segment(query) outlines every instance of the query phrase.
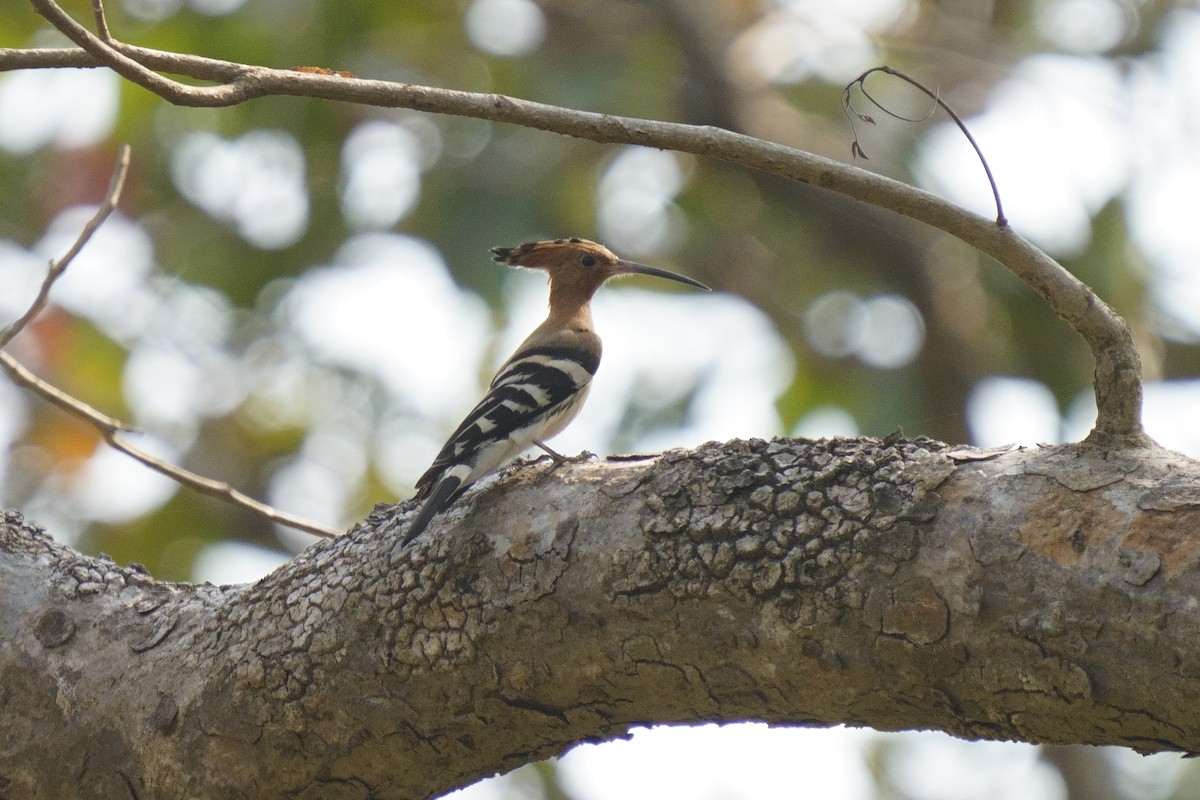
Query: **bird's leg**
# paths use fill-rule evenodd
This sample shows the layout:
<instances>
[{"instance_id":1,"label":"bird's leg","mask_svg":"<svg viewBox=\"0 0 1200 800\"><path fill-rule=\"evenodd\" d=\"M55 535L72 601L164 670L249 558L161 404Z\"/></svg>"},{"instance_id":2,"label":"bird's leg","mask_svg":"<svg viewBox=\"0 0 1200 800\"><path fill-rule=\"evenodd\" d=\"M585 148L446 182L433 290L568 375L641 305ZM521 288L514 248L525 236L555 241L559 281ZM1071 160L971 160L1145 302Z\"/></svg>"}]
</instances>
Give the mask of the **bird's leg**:
<instances>
[{"instance_id":1,"label":"bird's leg","mask_svg":"<svg viewBox=\"0 0 1200 800\"><path fill-rule=\"evenodd\" d=\"M568 457L564 456L540 441L535 441L534 444L546 453L554 461L556 465L563 463L569 460Z\"/></svg>"},{"instance_id":2,"label":"bird's leg","mask_svg":"<svg viewBox=\"0 0 1200 800\"><path fill-rule=\"evenodd\" d=\"M588 451L584 451L576 456L564 456L540 441L535 441L534 444L541 449L551 458L554 463L550 470L552 471L564 463L580 463L596 456Z\"/></svg>"}]
</instances>

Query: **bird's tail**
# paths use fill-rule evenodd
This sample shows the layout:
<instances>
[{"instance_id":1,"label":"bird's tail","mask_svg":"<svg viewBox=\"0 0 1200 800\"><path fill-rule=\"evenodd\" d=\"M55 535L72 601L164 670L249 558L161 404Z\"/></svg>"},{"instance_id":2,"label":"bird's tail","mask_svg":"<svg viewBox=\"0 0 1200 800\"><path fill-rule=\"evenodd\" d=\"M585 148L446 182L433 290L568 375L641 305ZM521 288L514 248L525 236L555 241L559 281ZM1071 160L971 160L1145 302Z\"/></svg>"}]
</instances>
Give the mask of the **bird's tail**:
<instances>
[{"instance_id":1,"label":"bird's tail","mask_svg":"<svg viewBox=\"0 0 1200 800\"><path fill-rule=\"evenodd\" d=\"M437 482L424 502L403 538L402 545L406 545L419 535L427 526L433 517L448 506L457 495L462 484L462 478L449 473Z\"/></svg>"}]
</instances>

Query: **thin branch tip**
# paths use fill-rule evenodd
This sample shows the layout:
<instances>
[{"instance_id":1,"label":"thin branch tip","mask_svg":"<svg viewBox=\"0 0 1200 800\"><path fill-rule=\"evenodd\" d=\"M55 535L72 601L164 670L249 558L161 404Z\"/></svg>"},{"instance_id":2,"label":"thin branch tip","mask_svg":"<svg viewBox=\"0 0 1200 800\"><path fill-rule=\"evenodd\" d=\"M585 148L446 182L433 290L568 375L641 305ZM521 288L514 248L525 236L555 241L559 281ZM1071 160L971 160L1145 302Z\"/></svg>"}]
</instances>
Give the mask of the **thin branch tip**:
<instances>
[{"instance_id":1,"label":"thin branch tip","mask_svg":"<svg viewBox=\"0 0 1200 800\"><path fill-rule=\"evenodd\" d=\"M128 144L123 144L119 151L117 161L104 198L64 256L49 263L45 277L33 301L22 315L0 331L0 348L6 347L46 307L53 286L104 222L117 208L124 186L131 159L131 149Z\"/></svg>"},{"instance_id":2,"label":"thin branch tip","mask_svg":"<svg viewBox=\"0 0 1200 800\"><path fill-rule=\"evenodd\" d=\"M1004 213L999 189L989 164L981 148L961 118L949 104L942 99L939 88L931 90L919 81L904 73L888 66L882 65L868 70L846 85L843 91L842 102L844 110L848 117L852 113L865 120L875 124L873 120L853 108L852 89L857 86L862 95L873 105L893 118L909 122L921 122L931 118L937 107L942 108L950 117L974 150L985 172L994 200L997 225L1007 226L1007 219ZM910 84L928 96L934 102L929 111L924 116L917 118L910 118L891 110L873 96L867 89L865 83L867 78L875 72L879 72L896 77ZM857 132L853 135L857 144Z\"/></svg>"}]
</instances>

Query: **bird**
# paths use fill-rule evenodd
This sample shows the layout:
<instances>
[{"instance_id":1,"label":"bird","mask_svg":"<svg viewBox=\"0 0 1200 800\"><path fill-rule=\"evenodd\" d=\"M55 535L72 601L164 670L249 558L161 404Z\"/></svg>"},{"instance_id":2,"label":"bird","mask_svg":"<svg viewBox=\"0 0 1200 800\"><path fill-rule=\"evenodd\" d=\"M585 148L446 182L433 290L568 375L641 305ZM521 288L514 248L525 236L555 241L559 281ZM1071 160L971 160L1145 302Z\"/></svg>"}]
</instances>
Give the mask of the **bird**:
<instances>
[{"instance_id":1,"label":"bird","mask_svg":"<svg viewBox=\"0 0 1200 800\"><path fill-rule=\"evenodd\" d=\"M703 283L670 271L622 259L604 246L579 237L527 242L513 247L492 247L493 260L510 267L546 271L549 282L549 312L547 318L527 337L499 369L484 396L455 429L427 471L417 481L415 498L423 502L401 541L404 546L421 534L432 520L474 484L532 446L540 447L558 464L569 460L546 445L546 441L562 431L581 410L600 362L602 345L593 325L590 302L595 292L609 279L621 275L638 274L668 279L709 291Z\"/></svg>"}]
</instances>

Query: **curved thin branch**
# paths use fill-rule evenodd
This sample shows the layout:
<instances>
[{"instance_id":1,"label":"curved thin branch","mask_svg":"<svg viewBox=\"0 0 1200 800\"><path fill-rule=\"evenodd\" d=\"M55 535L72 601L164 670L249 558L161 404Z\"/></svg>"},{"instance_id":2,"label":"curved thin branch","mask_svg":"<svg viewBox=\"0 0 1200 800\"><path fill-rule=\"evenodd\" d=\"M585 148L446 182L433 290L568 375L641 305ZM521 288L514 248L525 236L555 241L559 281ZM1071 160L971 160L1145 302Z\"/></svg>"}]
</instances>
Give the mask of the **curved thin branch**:
<instances>
[{"instance_id":1,"label":"curved thin branch","mask_svg":"<svg viewBox=\"0 0 1200 800\"><path fill-rule=\"evenodd\" d=\"M867 71L847 85L843 93L843 108L849 118L853 108L851 104L850 91L853 86L858 85L862 94L875 106L891 116L905 121L914 122L923 121L934 113L934 107L923 119L911 119L890 110L866 90L865 79L875 72L881 72L901 79L918 89L932 99L935 107L941 107L952 119L974 150L984 170L992 192L997 213L995 221L997 225L1006 226L1008 221L1004 213L998 186L984 153L964 122L951 106L942 99L939 93L931 90L915 79L898 70L885 66L880 66ZM856 154L866 158L855 134L852 150ZM874 121L865 115L854 112L859 118L872 123Z\"/></svg>"},{"instance_id":2,"label":"curved thin branch","mask_svg":"<svg viewBox=\"0 0 1200 800\"><path fill-rule=\"evenodd\" d=\"M270 521L321 537L335 538L343 532L287 513L259 501L235 489L227 483L202 476L158 458L126 441L122 434L138 432L129 426L105 414L37 377L7 352L0 351L0 366L15 383L26 388L71 415L88 423L98 430L108 445L173 480L194 490L222 500Z\"/></svg>"},{"instance_id":3,"label":"curved thin branch","mask_svg":"<svg viewBox=\"0 0 1200 800\"><path fill-rule=\"evenodd\" d=\"M130 162L130 147L126 144L121 147L115 168L103 201L86 224L66 254L56 261L52 260L34 301L20 317L0 331L0 348L6 347L46 306L52 286L65 272L67 268L99 228L117 207L124 185Z\"/></svg>"},{"instance_id":4,"label":"curved thin branch","mask_svg":"<svg viewBox=\"0 0 1200 800\"><path fill-rule=\"evenodd\" d=\"M1033 289L1086 341L1096 361L1095 386L1098 416L1089 441L1117 440L1134 444L1147 442L1140 421L1142 394L1140 359L1127 323L1083 282L1010 228L956 206L931 193L867 171L786 146L717 128L586 112L499 95L244 65L141 48L101 40L70 18L53 0L31 0L32 6L95 60L176 105L216 107L233 105L267 95L298 96L459 116L517 125L593 141L668 149L722 160L813 185L907 216L953 235L997 260ZM221 82L214 86L192 86L162 77L155 69ZM0 69L21 68L21 51L0 51ZM30 66L44 67L64 54L31 59Z\"/></svg>"}]
</instances>

